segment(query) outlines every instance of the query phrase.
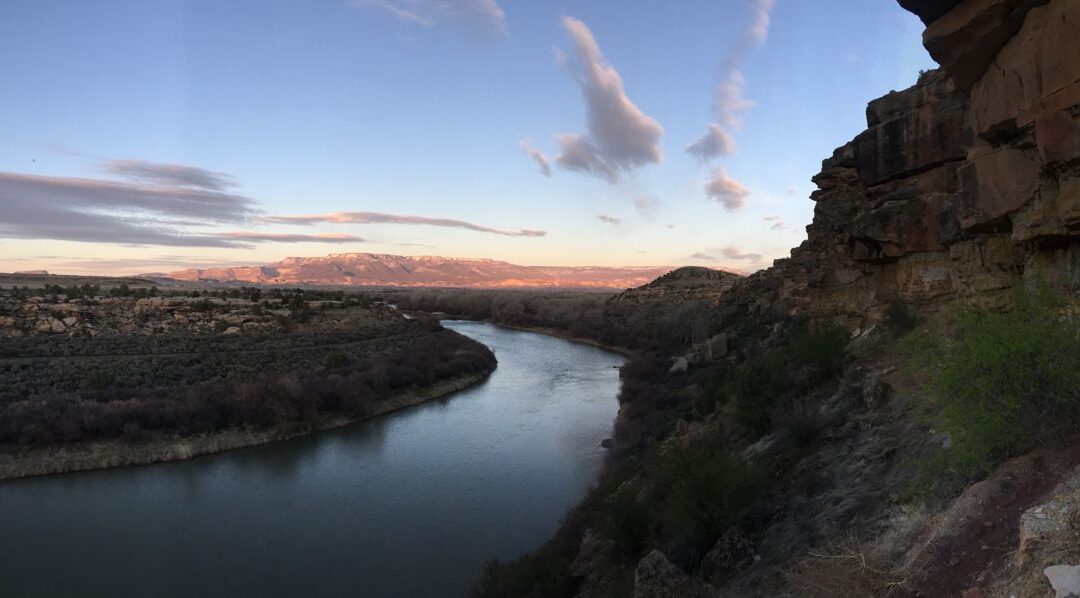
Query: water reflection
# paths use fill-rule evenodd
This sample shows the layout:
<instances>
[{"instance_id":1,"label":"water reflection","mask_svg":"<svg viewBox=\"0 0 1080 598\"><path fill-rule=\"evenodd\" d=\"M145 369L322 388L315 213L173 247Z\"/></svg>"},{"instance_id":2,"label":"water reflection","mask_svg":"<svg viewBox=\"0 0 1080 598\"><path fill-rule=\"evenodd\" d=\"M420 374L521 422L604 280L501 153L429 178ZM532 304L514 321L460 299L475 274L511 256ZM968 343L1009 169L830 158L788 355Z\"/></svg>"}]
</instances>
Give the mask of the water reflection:
<instances>
[{"instance_id":1,"label":"water reflection","mask_svg":"<svg viewBox=\"0 0 1080 598\"><path fill-rule=\"evenodd\" d=\"M511 558L540 545L552 533L566 510L580 499L597 474L604 454L597 443L610 434L617 406L619 356L595 348L479 323L450 321L446 325L476 338L495 350L500 366L487 382L452 397L323 434L184 462L0 483L0 596L237 595L282 596L451 596L465 594L486 560Z\"/></svg>"}]
</instances>

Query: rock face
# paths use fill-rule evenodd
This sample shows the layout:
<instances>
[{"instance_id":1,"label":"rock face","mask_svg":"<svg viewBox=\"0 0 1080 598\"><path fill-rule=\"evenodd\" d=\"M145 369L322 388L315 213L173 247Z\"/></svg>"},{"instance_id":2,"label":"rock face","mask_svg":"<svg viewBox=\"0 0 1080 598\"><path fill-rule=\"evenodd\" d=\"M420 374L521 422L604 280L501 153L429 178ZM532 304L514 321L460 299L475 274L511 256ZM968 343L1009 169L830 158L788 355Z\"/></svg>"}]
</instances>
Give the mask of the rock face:
<instances>
[{"instance_id":1,"label":"rock face","mask_svg":"<svg viewBox=\"0 0 1080 598\"><path fill-rule=\"evenodd\" d=\"M896 301L933 307L955 299L998 303L1018 280L1046 279L1080 285L1080 3L1073 0L990 0L936 1L900 0L900 4L928 22L924 42L943 68L923 74L915 86L869 103L866 130L827 159L815 180L815 214L804 243L770 269L736 282L729 296L752 311L828 316L857 330L881 319L887 306Z\"/></svg>"},{"instance_id":2,"label":"rock face","mask_svg":"<svg viewBox=\"0 0 1080 598\"><path fill-rule=\"evenodd\" d=\"M279 284L371 285L382 286L432 286L498 288L532 287L577 288L602 288L623 289L638 286L670 271L672 267L566 267L522 266L496 260L358 253L348 253L309 258L291 257L276 263L263 266L178 271L168 274L168 278L190 281L198 280Z\"/></svg>"}]
</instances>

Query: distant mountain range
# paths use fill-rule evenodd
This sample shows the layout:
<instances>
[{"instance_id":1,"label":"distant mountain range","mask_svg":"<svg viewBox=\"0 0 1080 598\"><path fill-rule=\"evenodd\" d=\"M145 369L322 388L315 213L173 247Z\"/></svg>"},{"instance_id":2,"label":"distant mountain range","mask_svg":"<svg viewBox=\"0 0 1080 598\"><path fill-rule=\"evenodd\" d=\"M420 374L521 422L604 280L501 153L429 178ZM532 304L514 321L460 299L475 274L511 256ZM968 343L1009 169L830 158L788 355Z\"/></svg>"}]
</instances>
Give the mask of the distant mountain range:
<instances>
[{"instance_id":1,"label":"distant mountain range","mask_svg":"<svg viewBox=\"0 0 1080 598\"><path fill-rule=\"evenodd\" d=\"M600 288L623 289L642 285L673 270L671 266L621 267L522 266L495 260L360 253L344 253L312 258L290 257L276 263L260 266L184 270L165 274L151 274L146 276L187 281L236 282L276 284L469 287L480 288Z\"/></svg>"}]
</instances>

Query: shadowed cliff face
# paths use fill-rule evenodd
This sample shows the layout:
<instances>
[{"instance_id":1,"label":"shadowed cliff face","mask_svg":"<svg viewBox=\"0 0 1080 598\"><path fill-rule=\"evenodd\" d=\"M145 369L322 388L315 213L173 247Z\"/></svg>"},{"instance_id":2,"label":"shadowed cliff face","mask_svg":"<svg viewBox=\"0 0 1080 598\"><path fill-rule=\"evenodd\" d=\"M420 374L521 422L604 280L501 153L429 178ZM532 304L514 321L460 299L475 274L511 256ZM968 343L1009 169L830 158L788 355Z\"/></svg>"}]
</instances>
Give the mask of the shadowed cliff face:
<instances>
[{"instance_id":1,"label":"shadowed cliff face","mask_svg":"<svg viewBox=\"0 0 1080 598\"><path fill-rule=\"evenodd\" d=\"M889 304L900 301L933 307L954 299L997 303L1018 279L1080 283L1080 4L1072 0L966 0L962 2L899 1L929 24L923 40L942 68L923 75L915 86L871 102L867 110L868 129L826 159L816 177L815 214L805 242L774 267L737 284L731 297L755 313L804 314L835 317L855 329L879 320Z\"/></svg>"}]
</instances>

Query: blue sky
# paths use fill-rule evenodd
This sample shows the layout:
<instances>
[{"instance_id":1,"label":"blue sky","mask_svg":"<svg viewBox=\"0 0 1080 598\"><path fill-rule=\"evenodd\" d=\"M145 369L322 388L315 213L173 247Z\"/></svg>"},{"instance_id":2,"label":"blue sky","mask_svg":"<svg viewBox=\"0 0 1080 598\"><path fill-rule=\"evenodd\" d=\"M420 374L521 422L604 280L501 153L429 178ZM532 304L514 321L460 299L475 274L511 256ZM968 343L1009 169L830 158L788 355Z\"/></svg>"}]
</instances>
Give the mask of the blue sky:
<instances>
[{"instance_id":1,"label":"blue sky","mask_svg":"<svg viewBox=\"0 0 1080 598\"><path fill-rule=\"evenodd\" d=\"M802 240L813 209L810 180L823 159L865 127L865 102L914 83L920 69L934 66L920 44L921 24L892 1L708 0L618 2L513 0L218 0L94 1L17 0L0 5L0 209L0 271L46 268L58 272L136 273L205 265L263 263L289 256L358 251L496 258L523 264L608 265L713 265L749 271L768 265ZM707 131L714 122L735 142L725 155L707 151L708 161L684 150ZM742 91L718 103L716 90L741 74ZM521 148L525 138L547 159L550 177Z\"/></svg>"}]
</instances>

